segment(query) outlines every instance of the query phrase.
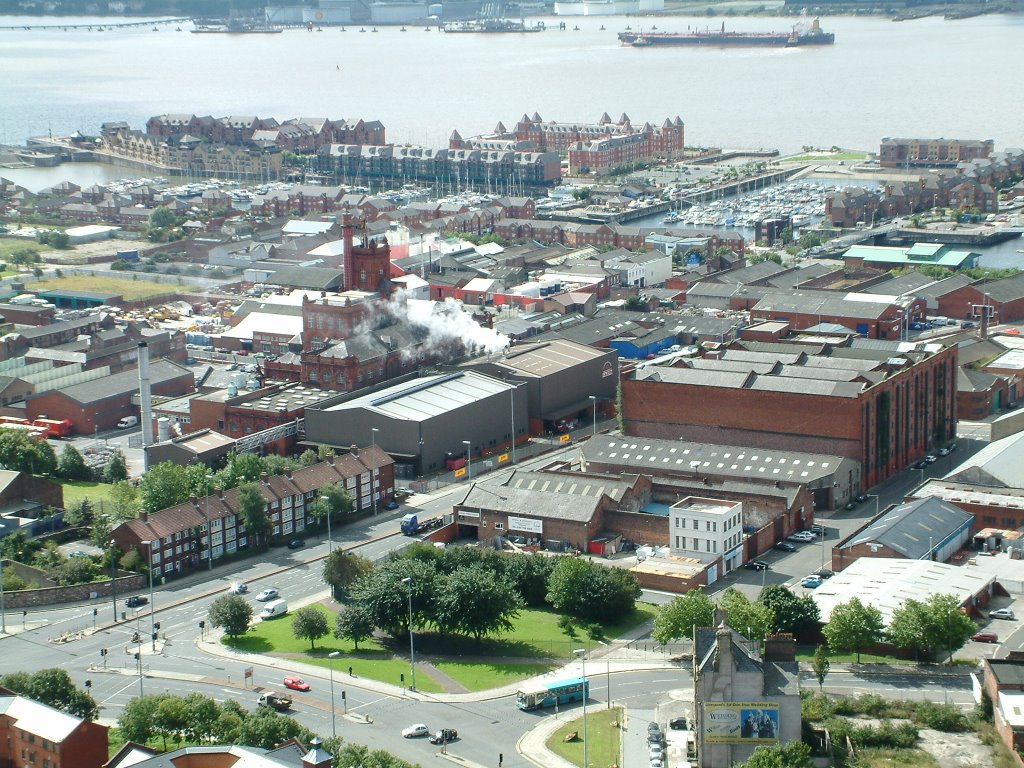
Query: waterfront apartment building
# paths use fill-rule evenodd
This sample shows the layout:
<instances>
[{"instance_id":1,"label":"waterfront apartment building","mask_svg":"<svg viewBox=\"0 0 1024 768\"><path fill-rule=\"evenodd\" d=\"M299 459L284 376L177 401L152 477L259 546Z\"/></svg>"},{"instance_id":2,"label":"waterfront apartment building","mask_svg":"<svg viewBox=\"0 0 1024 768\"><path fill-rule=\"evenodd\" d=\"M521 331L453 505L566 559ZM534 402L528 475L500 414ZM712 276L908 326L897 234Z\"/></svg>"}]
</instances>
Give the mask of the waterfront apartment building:
<instances>
[{"instance_id":1,"label":"waterfront apartment building","mask_svg":"<svg viewBox=\"0 0 1024 768\"><path fill-rule=\"evenodd\" d=\"M449 146L454 149L473 148L489 151L498 148L523 150L530 149L567 155L570 173L607 173L615 168L634 165L679 155L684 149L684 125L680 117L666 118L660 128L646 122L640 127L634 126L626 114L622 114L617 122L604 113L597 123L572 123L544 122L538 113L530 117L525 114L510 132L500 121L491 135L463 139L456 131L451 135Z\"/></svg>"},{"instance_id":2,"label":"waterfront apartment building","mask_svg":"<svg viewBox=\"0 0 1024 768\"><path fill-rule=\"evenodd\" d=\"M336 143L383 145L386 140L386 131L381 121L373 121L318 118L293 118L280 123L276 119L253 116L234 116L218 118L188 114L165 114L149 118L146 125L146 135L156 139L180 139L193 137L217 144L239 145L259 141L269 141L283 150L297 151L314 151L320 146Z\"/></svg>"},{"instance_id":3,"label":"waterfront apartment building","mask_svg":"<svg viewBox=\"0 0 1024 768\"><path fill-rule=\"evenodd\" d=\"M990 156L994 149L994 142L991 138L986 140L966 139L950 139L890 138L886 137L881 140L879 151L879 164L883 167L954 167L960 163Z\"/></svg>"},{"instance_id":4,"label":"waterfront apartment building","mask_svg":"<svg viewBox=\"0 0 1024 768\"><path fill-rule=\"evenodd\" d=\"M639 368L622 381L624 433L630 435L842 456L861 463L861 488L870 488L955 438L957 382L957 347L923 343L910 347L897 341L850 339L839 343L804 344L793 342L736 341L715 356L684 361L679 367L649 366Z\"/></svg>"}]
</instances>

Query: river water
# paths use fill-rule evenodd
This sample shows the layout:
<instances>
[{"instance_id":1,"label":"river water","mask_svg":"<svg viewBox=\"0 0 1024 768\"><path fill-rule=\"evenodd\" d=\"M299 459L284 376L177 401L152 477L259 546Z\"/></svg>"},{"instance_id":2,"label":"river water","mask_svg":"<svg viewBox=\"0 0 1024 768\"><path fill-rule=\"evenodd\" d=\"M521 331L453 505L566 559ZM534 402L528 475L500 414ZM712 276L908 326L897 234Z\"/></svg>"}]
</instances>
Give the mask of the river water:
<instances>
[{"instance_id":1,"label":"river water","mask_svg":"<svg viewBox=\"0 0 1024 768\"><path fill-rule=\"evenodd\" d=\"M274 35L198 35L165 26L100 31L0 30L0 142L19 143L31 135L96 133L104 120L123 120L140 129L151 115L180 112L215 115L316 116L382 120L391 141L443 145L454 128L465 137L489 131L500 121L510 128L524 112L559 121L596 121L605 110L615 119L625 111L636 124L680 115L686 124L688 146L773 147L789 153L807 145L876 149L882 136L993 138L999 147L1024 146L1024 71L1016 56L1024 37L1024 16L991 15L956 21L931 18L895 23L883 18L825 17L821 26L837 35L835 45L789 49L713 48L635 48L619 46L615 33L628 26L673 31L721 25L721 19L672 17L654 19L585 17L566 20L570 28L534 34L447 34L416 28L380 27L377 33L326 27L322 31L290 30ZM795 19L746 17L726 20L727 29L742 31L788 30ZM0 17L0 25L58 23L58 19Z\"/></svg>"}]
</instances>

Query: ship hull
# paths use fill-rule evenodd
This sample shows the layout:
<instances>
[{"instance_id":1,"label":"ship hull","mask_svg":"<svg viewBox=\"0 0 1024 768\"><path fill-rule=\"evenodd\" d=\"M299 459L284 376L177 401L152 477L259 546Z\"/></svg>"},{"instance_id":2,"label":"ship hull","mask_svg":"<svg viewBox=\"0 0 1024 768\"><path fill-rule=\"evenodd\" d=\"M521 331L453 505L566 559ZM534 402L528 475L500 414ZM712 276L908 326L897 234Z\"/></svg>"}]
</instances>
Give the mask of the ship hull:
<instances>
[{"instance_id":1,"label":"ship hull","mask_svg":"<svg viewBox=\"0 0 1024 768\"><path fill-rule=\"evenodd\" d=\"M714 32L681 34L665 33L619 33L620 42L638 47L703 46L711 47L720 46L787 47L796 47L834 44L835 37L834 33L826 33L799 35L769 33L765 34L719 33Z\"/></svg>"}]
</instances>

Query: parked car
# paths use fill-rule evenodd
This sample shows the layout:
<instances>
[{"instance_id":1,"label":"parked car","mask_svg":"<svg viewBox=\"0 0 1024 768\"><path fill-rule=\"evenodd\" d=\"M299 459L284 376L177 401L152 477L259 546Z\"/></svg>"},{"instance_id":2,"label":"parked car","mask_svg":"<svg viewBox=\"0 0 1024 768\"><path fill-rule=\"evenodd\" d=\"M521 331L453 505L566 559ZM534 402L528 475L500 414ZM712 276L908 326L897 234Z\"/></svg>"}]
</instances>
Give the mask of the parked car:
<instances>
[{"instance_id":1,"label":"parked car","mask_svg":"<svg viewBox=\"0 0 1024 768\"><path fill-rule=\"evenodd\" d=\"M975 634L971 637L971 640L978 642L999 643L998 638L995 632L987 631L982 631Z\"/></svg>"},{"instance_id":2,"label":"parked car","mask_svg":"<svg viewBox=\"0 0 1024 768\"><path fill-rule=\"evenodd\" d=\"M279 596L279 589L271 587L263 590L255 599L258 601L263 602L269 601L275 599Z\"/></svg>"},{"instance_id":3,"label":"parked car","mask_svg":"<svg viewBox=\"0 0 1024 768\"><path fill-rule=\"evenodd\" d=\"M989 618L996 619L1015 620L1015 614L1011 609L1003 608L989 612Z\"/></svg>"},{"instance_id":4,"label":"parked car","mask_svg":"<svg viewBox=\"0 0 1024 768\"><path fill-rule=\"evenodd\" d=\"M142 606L148 604L148 598L142 595L129 596L125 601L125 605L130 608Z\"/></svg>"},{"instance_id":5,"label":"parked car","mask_svg":"<svg viewBox=\"0 0 1024 768\"><path fill-rule=\"evenodd\" d=\"M228 593L238 595L247 593L248 589L247 584L240 582L234 583L228 588Z\"/></svg>"},{"instance_id":6,"label":"parked car","mask_svg":"<svg viewBox=\"0 0 1024 768\"><path fill-rule=\"evenodd\" d=\"M804 578L800 583L801 586L805 588L812 589L819 587L822 583L822 579L816 575L812 575Z\"/></svg>"},{"instance_id":7,"label":"parked car","mask_svg":"<svg viewBox=\"0 0 1024 768\"><path fill-rule=\"evenodd\" d=\"M934 455L930 454L925 457L925 461L930 464L936 462L938 459L938 457Z\"/></svg>"},{"instance_id":8,"label":"parked car","mask_svg":"<svg viewBox=\"0 0 1024 768\"><path fill-rule=\"evenodd\" d=\"M789 539L805 543L815 541L815 535L808 531L799 531L790 535Z\"/></svg>"},{"instance_id":9,"label":"parked car","mask_svg":"<svg viewBox=\"0 0 1024 768\"><path fill-rule=\"evenodd\" d=\"M813 576L814 575L824 580L831 578L835 573L831 570L826 568L822 568L814 572Z\"/></svg>"},{"instance_id":10,"label":"parked car","mask_svg":"<svg viewBox=\"0 0 1024 768\"><path fill-rule=\"evenodd\" d=\"M300 691L309 691L311 686L301 678L292 676L286 676L283 680L283 685L287 688Z\"/></svg>"},{"instance_id":11,"label":"parked car","mask_svg":"<svg viewBox=\"0 0 1024 768\"><path fill-rule=\"evenodd\" d=\"M942 447L944 448L940 448L938 452L940 456L945 456L951 453L951 449L947 447Z\"/></svg>"},{"instance_id":12,"label":"parked car","mask_svg":"<svg viewBox=\"0 0 1024 768\"><path fill-rule=\"evenodd\" d=\"M808 531L816 536L825 536L826 530L824 526L817 524L809 526Z\"/></svg>"},{"instance_id":13,"label":"parked car","mask_svg":"<svg viewBox=\"0 0 1024 768\"><path fill-rule=\"evenodd\" d=\"M399 506L398 502L394 500L390 500L383 506L387 510L396 510Z\"/></svg>"},{"instance_id":14,"label":"parked car","mask_svg":"<svg viewBox=\"0 0 1024 768\"><path fill-rule=\"evenodd\" d=\"M975 323L972 321L962 321L960 324L960 328L965 329L969 329L975 327Z\"/></svg>"},{"instance_id":15,"label":"parked car","mask_svg":"<svg viewBox=\"0 0 1024 768\"><path fill-rule=\"evenodd\" d=\"M752 560L744 563L744 567L751 570L760 571L769 569L769 564L762 560Z\"/></svg>"},{"instance_id":16,"label":"parked car","mask_svg":"<svg viewBox=\"0 0 1024 768\"><path fill-rule=\"evenodd\" d=\"M855 501L849 501L844 507L845 510L850 511L856 509L857 505Z\"/></svg>"},{"instance_id":17,"label":"parked car","mask_svg":"<svg viewBox=\"0 0 1024 768\"><path fill-rule=\"evenodd\" d=\"M863 503L869 500L869 495L867 494L861 494L856 497L856 501L859 503Z\"/></svg>"},{"instance_id":18,"label":"parked car","mask_svg":"<svg viewBox=\"0 0 1024 768\"><path fill-rule=\"evenodd\" d=\"M795 552L797 548L793 544L785 542L779 542L773 547L777 550L787 552Z\"/></svg>"},{"instance_id":19,"label":"parked car","mask_svg":"<svg viewBox=\"0 0 1024 768\"><path fill-rule=\"evenodd\" d=\"M289 541L287 545L289 549L297 549L301 548L305 546L305 540L298 538Z\"/></svg>"},{"instance_id":20,"label":"parked car","mask_svg":"<svg viewBox=\"0 0 1024 768\"><path fill-rule=\"evenodd\" d=\"M432 744L443 744L452 742L458 738L458 733L456 729L450 728L442 728L429 736L429 742Z\"/></svg>"},{"instance_id":21,"label":"parked car","mask_svg":"<svg viewBox=\"0 0 1024 768\"><path fill-rule=\"evenodd\" d=\"M928 462L925 460L920 460L913 465L915 469L924 469L928 466Z\"/></svg>"},{"instance_id":22,"label":"parked car","mask_svg":"<svg viewBox=\"0 0 1024 768\"><path fill-rule=\"evenodd\" d=\"M430 732L428 728L425 724L420 723L412 725L402 730L401 735L405 738L413 738L427 736Z\"/></svg>"},{"instance_id":23,"label":"parked car","mask_svg":"<svg viewBox=\"0 0 1024 768\"><path fill-rule=\"evenodd\" d=\"M688 730L688 722L686 717L678 717L680 718L675 718L669 721L668 725L671 730Z\"/></svg>"}]
</instances>

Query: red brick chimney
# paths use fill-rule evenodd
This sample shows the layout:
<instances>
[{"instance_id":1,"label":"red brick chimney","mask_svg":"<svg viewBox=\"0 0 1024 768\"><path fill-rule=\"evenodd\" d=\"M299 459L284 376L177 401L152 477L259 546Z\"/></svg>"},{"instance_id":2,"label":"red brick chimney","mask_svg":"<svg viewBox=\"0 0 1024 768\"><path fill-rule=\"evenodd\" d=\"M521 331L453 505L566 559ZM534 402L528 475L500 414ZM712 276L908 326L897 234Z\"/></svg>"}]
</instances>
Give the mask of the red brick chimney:
<instances>
[{"instance_id":1,"label":"red brick chimney","mask_svg":"<svg viewBox=\"0 0 1024 768\"><path fill-rule=\"evenodd\" d=\"M309 748L309 752L302 757L302 764L303 768L330 768L333 760L333 756L322 748L322 744L319 738L315 737L310 741Z\"/></svg>"},{"instance_id":2,"label":"red brick chimney","mask_svg":"<svg viewBox=\"0 0 1024 768\"><path fill-rule=\"evenodd\" d=\"M265 472L264 472L260 474L260 480L263 485L268 485L269 475Z\"/></svg>"}]
</instances>

